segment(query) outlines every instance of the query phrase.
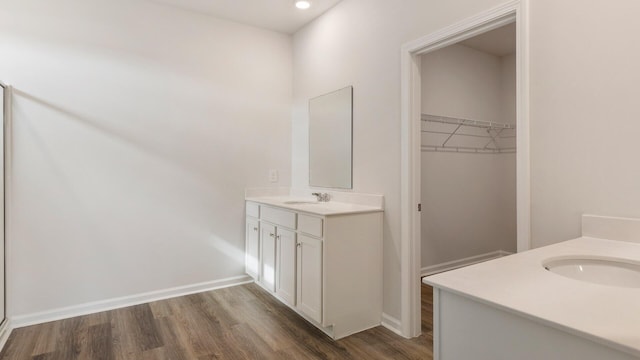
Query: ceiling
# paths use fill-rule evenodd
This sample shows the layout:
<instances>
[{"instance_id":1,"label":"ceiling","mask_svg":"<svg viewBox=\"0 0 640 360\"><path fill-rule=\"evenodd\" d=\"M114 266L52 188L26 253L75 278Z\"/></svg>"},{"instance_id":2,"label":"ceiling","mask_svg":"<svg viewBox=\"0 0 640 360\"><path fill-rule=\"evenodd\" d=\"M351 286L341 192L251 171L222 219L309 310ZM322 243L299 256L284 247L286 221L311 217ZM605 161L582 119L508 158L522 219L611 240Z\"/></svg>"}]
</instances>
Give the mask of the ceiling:
<instances>
[{"instance_id":1,"label":"ceiling","mask_svg":"<svg viewBox=\"0 0 640 360\"><path fill-rule=\"evenodd\" d=\"M516 52L516 23L512 23L460 42L459 44L487 53L500 57L511 54Z\"/></svg>"},{"instance_id":2,"label":"ceiling","mask_svg":"<svg viewBox=\"0 0 640 360\"><path fill-rule=\"evenodd\" d=\"M258 27L289 34L293 33L341 1L342 0L311 0L312 5L309 9L301 10L294 7L294 0L150 0L152 1L206 14Z\"/></svg>"}]
</instances>

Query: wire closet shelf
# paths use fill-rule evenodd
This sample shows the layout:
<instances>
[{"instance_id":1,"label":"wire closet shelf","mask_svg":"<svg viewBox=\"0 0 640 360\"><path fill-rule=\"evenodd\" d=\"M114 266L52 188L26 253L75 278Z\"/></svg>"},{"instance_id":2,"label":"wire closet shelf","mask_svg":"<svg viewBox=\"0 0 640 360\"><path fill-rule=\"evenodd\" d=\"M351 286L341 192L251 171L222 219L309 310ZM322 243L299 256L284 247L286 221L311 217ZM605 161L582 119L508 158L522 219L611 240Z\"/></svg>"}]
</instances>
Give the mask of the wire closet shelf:
<instances>
[{"instance_id":1,"label":"wire closet shelf","mask_svg":"<svg viewBox=\"0 0 640 360\"><path fill-rule=\"evenodd\" d=\"M421 114L422 141L421 150L431 152L449 152L493 154L498 153L516 153L516 126L510 124L433 115L429 114Z\"/></svg>"}]
</instances>

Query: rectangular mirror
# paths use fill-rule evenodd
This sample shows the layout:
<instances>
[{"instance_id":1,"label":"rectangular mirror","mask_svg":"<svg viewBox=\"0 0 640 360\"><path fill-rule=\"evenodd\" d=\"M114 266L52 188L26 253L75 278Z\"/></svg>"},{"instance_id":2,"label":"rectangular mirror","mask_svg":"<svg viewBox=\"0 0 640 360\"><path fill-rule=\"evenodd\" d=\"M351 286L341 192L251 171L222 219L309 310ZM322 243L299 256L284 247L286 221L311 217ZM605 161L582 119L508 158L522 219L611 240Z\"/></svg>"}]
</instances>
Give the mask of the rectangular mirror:
<instances>
[{"instance_id":1,"label":"rectangular mirror","mask_svg":"<svg viewBox=\"0 0 640 360\"><path fill-rule=\"evenodd\" d=\"M349 86L331 93L314 98L309 101L309 185L318 187L352 189L352 113L353 87Z\"/></svg>"}]
</instances>

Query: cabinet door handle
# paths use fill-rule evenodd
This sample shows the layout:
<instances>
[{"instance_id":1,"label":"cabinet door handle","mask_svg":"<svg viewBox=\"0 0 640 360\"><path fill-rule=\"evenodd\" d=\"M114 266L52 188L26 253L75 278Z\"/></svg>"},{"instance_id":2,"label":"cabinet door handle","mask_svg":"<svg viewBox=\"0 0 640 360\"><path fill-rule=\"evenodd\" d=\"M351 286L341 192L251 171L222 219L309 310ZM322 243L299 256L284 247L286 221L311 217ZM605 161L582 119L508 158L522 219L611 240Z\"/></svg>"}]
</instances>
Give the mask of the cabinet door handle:
<instances>
[{"instance_id":1,"label":"cabinet door handle","mask_svg":"<svg viewBox=\"0 0 640 360\"><path fill-rule=\"evenodd\" d=\"M299 242L295 245L298 247L302 246L301 245L301 243Z\"/></svg>"},{"instance_id":2,"label":"cabinet door handle","mask_svg":"<svg viewBox=\"0 0 640 360\"><path fill-rule=\"evenodd\" d=\"M275 235L272 233L269 234L270 237L274 237Z\"/></svg>"},{"instance_id":3,"label":"cabinet door handle","mask_svg":"<svg viewBox=\"0 0 640 360\"><path fill-rule=\"evenodd\" d=\"M256 227L253 228L254 231L258 231L258 228Z\"/></svg>"},{"instance_id":4,"label":"cabinet door handle","mask_svg":"<svg viewBox=\"0 0 640 360\"><path fill-rule=\"evenodd\" d=\"M277 235L276 238L276 239L280 240L281 239L281 235Z\"/></svg>"}]
</instances>

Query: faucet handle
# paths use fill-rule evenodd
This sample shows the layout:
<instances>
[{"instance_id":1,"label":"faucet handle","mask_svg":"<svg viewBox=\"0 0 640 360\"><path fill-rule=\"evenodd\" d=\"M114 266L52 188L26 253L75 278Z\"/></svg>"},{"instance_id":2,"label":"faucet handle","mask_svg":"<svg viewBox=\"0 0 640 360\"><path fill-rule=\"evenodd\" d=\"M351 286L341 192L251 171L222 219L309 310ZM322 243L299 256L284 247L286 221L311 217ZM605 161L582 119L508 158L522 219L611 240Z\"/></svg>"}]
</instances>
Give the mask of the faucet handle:
<instances>
[{"instance_id":1,"label":"faucet handle","mask_svg":"<svg viewBox=\"0 0 640 360\"><path fill-rule=\"evenodd\" d=\"M317 197L317 201L322 202L328 202L330 198L330 194L326 193L315 192L311 194Z\"/></svg>"}]
</instances>

